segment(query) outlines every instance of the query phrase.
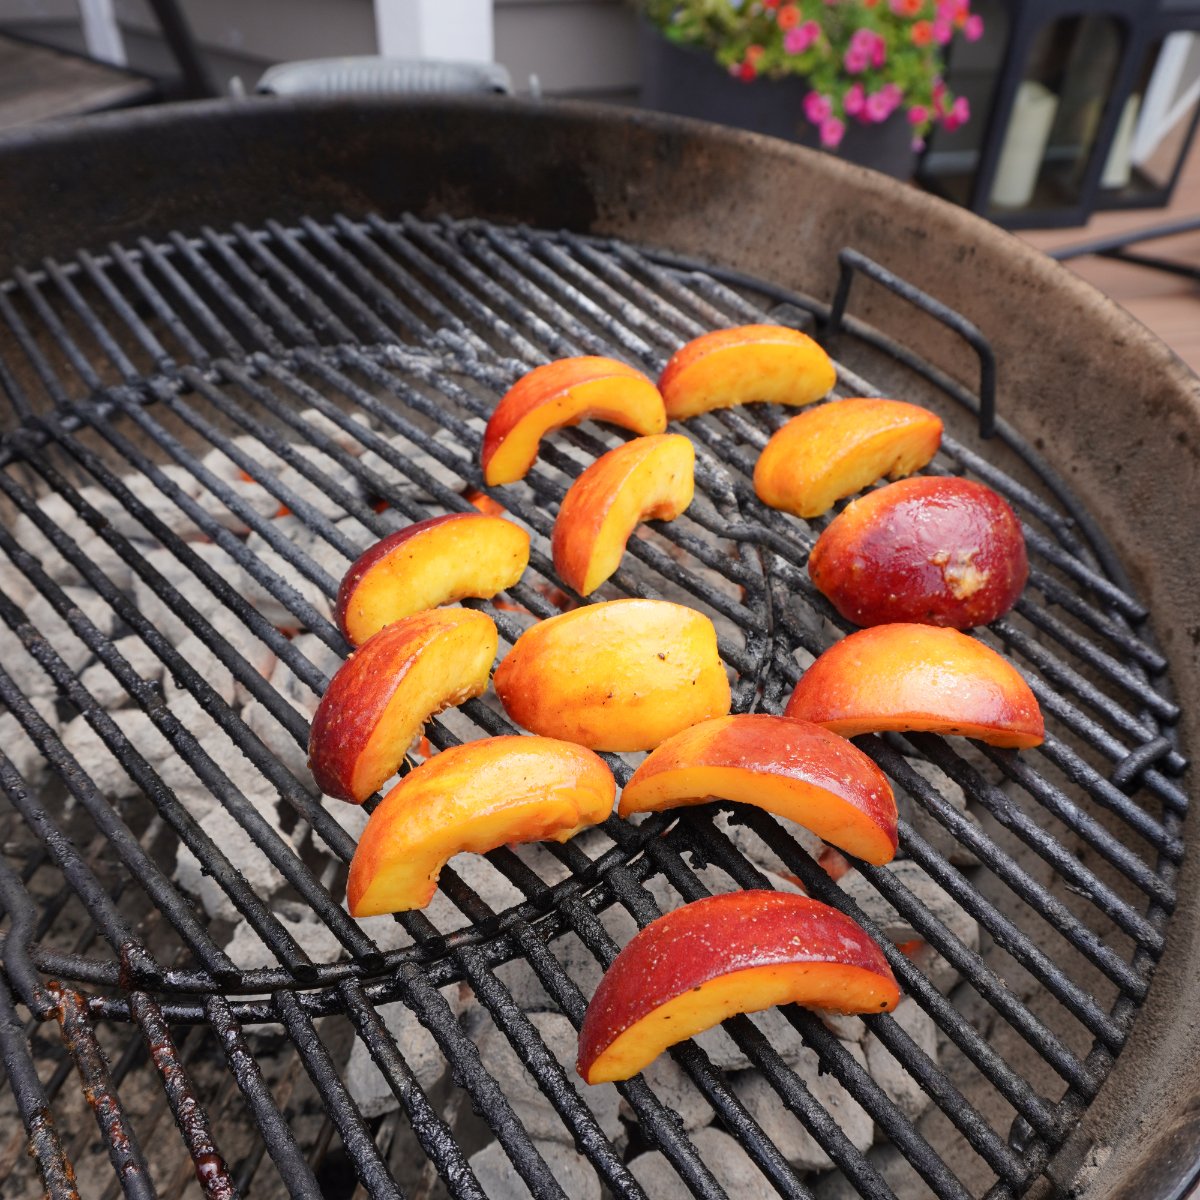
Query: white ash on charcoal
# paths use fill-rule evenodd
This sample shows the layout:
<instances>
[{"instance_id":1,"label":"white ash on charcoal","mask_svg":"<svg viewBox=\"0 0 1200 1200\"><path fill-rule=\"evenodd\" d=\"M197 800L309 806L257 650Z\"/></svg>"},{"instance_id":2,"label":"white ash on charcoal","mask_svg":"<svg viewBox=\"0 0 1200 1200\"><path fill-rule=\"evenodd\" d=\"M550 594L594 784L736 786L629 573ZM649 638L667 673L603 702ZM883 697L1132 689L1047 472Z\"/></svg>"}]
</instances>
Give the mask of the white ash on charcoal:
<instances>
[{"instance_id":1,"label":"white ash on charcoal","mask_svg":"<svg viewBox=\"0 0 1200 1200\"><path fill-rule=\"evenodd\" d=\"M306 408L297 415L308 427L314 440L326 440L357 458L363 451L363 445L357 436L347 430L316 408ZM351 420L368 432L374 428L373 422L368 414L359 409L348 413Z\"/></svg>"},{"instance_id":2,"label":"white ash on charcoal","mask_svg":"<svg viewBox=\"0 0 1200 1200\"><path fill-rule=\"evenodd\" d=\"M819 1011L815 1013L829 1030L842 1041L847 1042L862 1043L867 1036L868 1032L867 1027L861 1017L851 1014Z\"/></svg>"},{"instance_id":3,"label":"white ash on charcoal","mask_svg":"<svg viewBox=\"0 0 1200 1200\"><path fill-rule=\"evenodd\" d=\"M299 744L288 730L259 701L255 700L245 706L240 713L241 719L254 734L259 738L278 761L303 787L314 795L319 794L308 765L307 746Z\"/></svg>"},{"instance_id":4,"label":"white ash on charcoal","mask_svg":"<svg viewBox=\"0 0 1200 1200\"><path fill-rule=\"evenodd\" d=\"M500 1083L515 1114L532 1137L571 1146L576 1139L519 1058L508 1038L488 1020L476 1040L484 1068ZM594 1116L606 1137L615 1142L623 1141L624 1131L618 1115L619 1097L616 1088L586 1085L575 1070L578 1036L570 1021L559 1013L535 1012L527 1015L551 1053Z\"/></svg>"},{"instance_id":5,"label":"white ash on charcoal","mask_svg":"<svg viewBox=\"0 0 1200 1200\"><path fill-rule=\"evenodd\" d=\"M297 466L286 464L274 475L278 484L294 492L319 513L330 520L337 520L345 515L345 504L331 495L329 489L339 487L352 495L358 492L357 477L344 466L315 446L297 444L290 447L291 451L305 462L318 477L311 479Z\"/></svg>"},{"instance_id":6,"label":"white ash on charcoal","mask_svg":"<svg viewBox=\"0 0 1200 1200\"><path fill-rule=\"evenodd\" d=\"M725 834L737 849L754 864L779 876L791 876L790 867L749 827L724 810L714 818L714 825ZM808 829L783 817L776 816L768 818L778 824L815 862L825 849L825 843Z\"/></svg>"},{"instance_id":7,"label":"white ash on charcoal","mask_svg":"<svg viewBox=\"0 0 1200 1200\"><path fill-rule=\"evenodd\" d=\"M920 908L936 918L970 951L977 951L980 943L978 923L915 863L909 860L897 860L884 869L893 872L912 894ZM857 871L850 871L839 882L839 886L859 904L865 916L879 924L883 935L897 945L922 940L922 935L888 903L869 881ZM959 975L956 969L928 944L917 947L908 957L945 993L958 981Z\"/></svg>"},{"instance_id":8,"label":"white ash on charcoal","mask_svg":"<svg viewBox=\"0 0 1200 1200\"><path fill-rule=\"evenodd\" d=\"M727 1194L740 1200L774 1200L778 1193L739 1143L729 1135L712 1126L690 1134L702 1160ZM651 1200L692 1200L692 1192L681 1179L665 1155L657 1150L637 1156L629 1165L629 1169Z\"/></svg>"},{"instance_id":9,"label":"white ash on charcoal","mask_svg":"<svg viewBox=\"0 0 1200 1200\"><path fill-rule=\"evenodd\" d=\"M50 773L50 768L41 751L30 738L16 716L8 712L0 714L0 748L30 789L40 786ZM31 705L50 727L51 731L57 733L60 725L58 718L56 700L50 695L36 695L28 699Z\"/></svg>"},{"instance_id":10,"label":"white ash on charcoal","mask_svg":"<svg viewBox=\"0 0 1200 1200\"><path fill-rule=\"evenodd\" d=\"M169 497L147 476L135 473L123 477L121 481L131 494L172 532L187 540L204 536L195 522L174 499ZM155 537L116 496L98 487L81 488L80 495L106 518L114 532L133 540L148 540ZM172 462L159 468L164 476L190 499L198 499L204 487L190 469Z\"/></svg>"},{"instance_id":11,"label":"white ash on charcoal","mask_svg":"<svg viewBox=\"0 0 1200 1200\"><path fill-rule=\"evenodd\" d=\"M46 639L72 672L78 673L93 657L93 652L71 628L64 617L60 616L46 596L40 594L33 597L25 607L25 613L29 622ZM62 590L66 599L72 607L76 608L107 638L116 627L116 617L113 609L97 592L86 586L65 585ZM0 642L0 654L9 649L4 643L11 640L19 651L24 649L18 638L5 625ZM7 657L1 660L8 670Z\"/></svg>"},{"instance_id":12,"label":"white ash on charcoal","mask_svg":"<svg viewBox=\"0 0 1200 1200\"><path fill-rule=\"evenodd\" d=\"M541 1155L556 1181L571 1200L601 1200L601 1186L595 1170L586 1158L563 1144L534 1140L534 1147ZM471 1156L468 1161L477 1178L483 1193L490 1200L531 1200L532 1195L499 1142L493 1142Z\"/></svg>"},{"instance_id":13,"label":"white ash on charcoal","mask_svg":"<svg viewBox=\"0 0 1200 1200\"><path fill-rule=\"evenodd\" d=\"M99 793L111 800L124 800L141 794L141 790L88 723L82 714L67 722L60 735L65 749L73 756L91 779ZM110 713L111 718L132 745L151 766L157 767L173 759L176 753L155 726L148 715L139 709L123 709Z\"/></svg>"},{"instance_id":14,"label":"white ash on charcoal","mask_svg":"<svg viewBox=\"0 0 1200 1200\"><path fill-rule=\"evenodd\" d=\"M200 616L210 618L216 613L226 611L225 606L191 569L166 548L155 546L142 552L148 566L161 575ZM148 582L135 576L132 586L134 600L139 611L166 637L175 644L183 639L191 632L176 611L177 603L163 598ZM209 542L197 542L188 547L199 556L226 582L235 583L238 577L239 566L233 558L217 544Z\"/></svg>"},{"instance_id":15,"label":"white ash on charcoal","mask_svg":"<svg viewBox=\"0 0 1200 1200\"><path fill-rule=\"evenodd\" d=\"M871 1075L885 1093L908 1119L915 1122L931 1103L931 1098L921 1085L893 1056L873 1033L867 1036L863 1046ZM904 997L891 1016L929 1058L936 1063L938 1055L937 1028L932 1018L910 997Z\"/></svg>"},{"instance_id":16,"label":"white ash on charcoal","mask_svg":"<svg viewBox=\"0 0 1200 1200\"><path fill-rule=\"evenodd\" d=\"M276 516L283 507L279 499L252 478L222 450L215 447L203 456L200 465L229 487L234 498L259 517L270 518ZM234 533L243 534L250 532L250 527L242 516L230 509L215 493L205 488L199 496L199 505L219 523ZM264 477L275 472L283 465L281 460L264 446L258 438L248 435L239 435L233 439L234 445L244 452Z\"/></svg>"},{"instance_id":17,"label":"white ash on charcoal","mask_svg":"<svg viewBox=\"0 0 1200 1200\"><path fill-rule=\"evenodd\" d=\"M432 1034L421 1024L413 1010L401 1001L376 1006L377 1012L395 1042L399 1054L415 1077L420 1088L428 1094L442 1079L448 1068L447 1060ZM400 1102L388 1081L375 1063L366 1044L360 1037L356 1036L342 1077L344 1084L365 1118L372 1119L399 1108ZM439 990L456 1017L462 1013L463 1003L458 985L450 985Z\"/></svg>"},{"instance_id":18,"label":"white ash on charcoal","mask_svg":"<svg viewBox=\"0 0 1200 1200\"><path fill-rule=\"evenodd\" d=\"M270 675L271 686L282 696L306 719L311 719L321 698L294 671L284 659L278 659ZM333 649L316 634L304 632L294 637L291 643L292 649L307 658L310 663L329 680L346 660L339 651Z\"/></svg>"},{"instance_id":19,"label":"white ash on charcoal","mask_svg":"<svg viewBox=\"0 0 1200 1200\"><path fill-rule=\"evenodd\" d=\"M57 696L57 686L51 676L32 655L18 635L5 624L0 624L0 666L24 696L31 699ZM58 654L69 662L68 655L74 652L72 647L57 644L54 640L47 638L48 642ZM83 646L71 635L71 642L77 647ZM78 671L83 664L79 664L71 670Z\"/></svg>"},{"instance_id":20,"label":"white ash on charcoal","mask_svg":"<svg viewBox=\"0 0 1200 1200\"><path fill-rule=\"evenodd\" d=\"M191 633L174 644L174 648L184 661L195 668L205 682L230 706L237 705L239 698L239 686L232 672L196 634ZM170 670L156 657L159 678L162 684L164 696L169 705L175 700L191 693L172 677ZM255 655L250 664L257 670L263 663L261 655Z\"/></svg>"},{"instance_id":21,"label":"white ash on charcoal","mask_svg":"<svg viewBox=\"0 0 1200 1200\"><path fill-rule=\"evenodd\" d=\"M834 1164L813 1136L786 1106L780 1096L761 1074L752 1071L740 1074L733 1082L734 1092L766 1134L794 1167L804 1170L826 1170ZM874 1121L830 1072L822 1072L817 1053L806 1047L791 1067L817 1102L824 1108L855 1148L861 1151L869 1150L874 1138ZM843 1043L844 1048L860 1067L867 1070L868 1064L863 1048L856 1043Z\"/></svg>"},{"instance_id":22,"label":"white ash on charcoal","mask_svg":"<svg viewBox=\"0 0 1200 1200\"><path fill-rule=\"evenodd\" d=\"M75 511L64 497L53 494L38 499L37 504L41 511L77 545L87 547L88 560L96 566L121 590L129 590L131 570L120 557ZM17 543L33 557L50 578L61 584L84 584L84 579L79 570L55 548L30 517L20 512L13 521L12 532ZM14 569L4 575L6 589L12 597L20 602L20 592L30 597L36 591L20 572Z\"/></svg>"},{"instance_id":23,"label":"white ash on charcoal","mask_svg":"<svg viewBox=\"0 0 1200 1200\"><path fill-rule=\"evenodd\" d=\"M686 1131L691 1132L709 1124L714 1115L713 1109L702 1093L670 1054L661 1055L642 1072L641 1076L661 1103L676 1114ZM636 1120L636 1112L622 1096L619 1108L620 1114L627 1120Z\"/></svg>"},{"instance_id":24,"label":"white ash on charcoal","mask_svg":"<svg viewBox=\"0 0 1200 1200\"><path fill-rule=\"evenodd\" d=\"M253 533L247 538L246 548L264 566L272 571L313 607L322 619L329 621L332 613L331 601L322 588L304 575L258 533ZM267 585L254 577L246 567L238 566L239 589L269 622L281 628L304 629L308 623L291 610L287 602L274 594ZM288 540L303 553L310 556L318 543L327 544L296 516L285 516L272 521L272 530ZM339 554L337 567L331 574L336 584L347 565Z\"/></svg>"},{"instance_id":25,"label":"white ash on charcoal","mask_svg":"<svg viewBox=\"0 0 1200 1200\"><path fill-rule=\"evenodd\" d=\"M915 831L939 853L955 866L977 866L977 857L914 798L903 797L898 793L897 800L902 804L902 813L911 823ZM934 787L940 796L975 827L979 829L979 820L968 810L966 797L962 788L933 763L923 759L908 757L907 762L914 771ZM897 792L903 791L898 785Z\"/></svg>"},{"instance_id":26,"label":"white ash on charcoal","mask_svg":"<svg viewBox=\"0 0 1200 1200\"><path fill-rule=\"evenodd\" d=\"M299 903L284 901L273 906L273 915L315 964L331 964L348 957L348 953L328 926L314 916L307 907ZM261 968L275 968L281 965L247 920L239 919L239 924L224 949L229 958L242 970Z\"/></svg>"},{"instance_id":27,"label":"white ash on charcoal","mask_svg":"<svg viewBox=\"0 0 1200 1200\"><path fill-rule=\"evenodd\" d=\"M133 701L123 685L119 683L103 662L95 661L79 674L79 682L90 694L98 704L106 709L115 709L131 705ZM163 672L163 663L138 635L129 635L114 641L114 648L144 681L153 682L161 679Z\"/></svg>"}]
</instances>

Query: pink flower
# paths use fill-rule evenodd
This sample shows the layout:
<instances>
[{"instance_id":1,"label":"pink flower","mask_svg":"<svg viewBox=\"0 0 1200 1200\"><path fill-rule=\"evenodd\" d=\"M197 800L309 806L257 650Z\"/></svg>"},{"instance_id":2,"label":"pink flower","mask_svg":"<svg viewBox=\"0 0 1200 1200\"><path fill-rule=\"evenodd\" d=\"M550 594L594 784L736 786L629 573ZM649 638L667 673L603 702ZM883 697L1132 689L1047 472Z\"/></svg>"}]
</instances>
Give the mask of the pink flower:
<instances>
[{"instance_id":1,"label":"pink flower","mask_svg":"<svg viewBox=\"0 0 1200 1200\"><path fill-rule=\"evenodd\" d=\"M886 41L880 36L875 42L871 57L872 64L877 70L885 64L887 57Z\"/></svg>"},{"instance_id":2,"label":"pink flower","mask_svg":"<svg viewBox=\"0 0 1200 1200\"><path fill-rule=\"evenodd\" d=\"M965 97L958 97L943 118L943 124L948 132L953 132L966 123L970 115L969 104Z\"/></svg>"},{"instance_id":3,"label":"pink flower","mask_svg":"<svg viewBox=\"0 0 1200 1200\"><path fill-rule=\"evenodd\" d=\"M864 107L864 117L868 122L879 123L887 119L894 110L894 106L887 97L881 91L867 95Z\"/></svg>"},{"instance_id":4,"label":"pink flower","mask_svg":"<svg viewBox=\"0 0 1200 1200\"><path fill-rule=\"evenodd\" d=\"M816 21L810 20L787 31L783 39L785 50L791 54L799 54L804 52L816 41L820 34L820 27Z\"/></svg>"},{"instance_id":5,"label":"pink flower","mask_svg":"<svg viewBox=\"0 0 1200 1200\"><path fill-rule=\"evenodd\" d=\"M984 31L984 25L982 17L977 14L972 14L966 18L963 27L963 36L969 41L973 42L978 40L982 35Z\"/></svg>"},{"instance_id":6,"label":"pink flower","mask_svg":"<svg viewBox=\"0 0 1200 1200\"><path fill-rule=\"evenodd\" d=\"M860 83L855 83L848 90L843 99L843 107L848 116L856 116L860 114L863 108L865 97L864 89Z\"/></svg>"},{"instance_id":7,"label":"pink flower","mask_svg":"<svg viewBox=\"0 0 1200 1200\"><path fill-rule=\"evenodd\" d=\"M865 70L869 64L869 59L867 55L858 51L853 46L846 51L843 60L843 65L848 73L854 75L859 74Z\"/></svg>"},{"instance_id":8,"label":"pink flower","mask_svg":"<svg viewBox=\"0 0 1200 1200\"><path fill-rule=\"evenodd\" d=\"M898 107L903 97L903 92L901 87L895 82L889 82L880 89L881 94L887 97L888 101L892 108Z\"/></svg>"},{"instance_id":9,"label":"pink flower","mask_svg":"<svg viewBox=\"0 0 1200 1200\"><path fill-rule=\"evenodd\" d=\"M810 122L816 125L820 125L831 116L832 106L829 98L815 91L811 91L805 95L803 103L805 115Z\"/></svg>"},{"instance_id":10,"label":"pink flower","mask_svg":"<svg viewBox=\"0 0 1200 1200\"><path fill-rule=\"evenodd\" d=\"M953 25L951 20L939 17L933 21L933 37L935 42L940 45L945 45L949 43L953 36Z\"/></svg>"},{"instance_id":11,"label":"pink flower","mask_svg":"<svg viewBox=\"0 0 1200 1200\"><path fill-rule=\"evenodd\" d=\"M925 106L921 105L914 105L909 108L907 116L910 123L917 126L924 124L929 118L929 113Z\"/></svg>"},{"instance_id":12,"label":"pink flower","mask_svg":"<svg viewBox=\"0 0 1200 1200\"><path fill-rule=\"evenodd\" d=\"M917 137L911 141L911 148L914 153L919 153L925 149L925 142L923 138Z\"/></svg>"},{"instance_id":13,"label":"pink flower","mask_svg":"<svg viewBox=\"0 0 1200 1200\"><path fill-rule=\"evenodd\" d=\"M820 141L822 146L831 149L836 148L842 140L845 129L844 123L835 117L829 116L820 123Z\"/></svg>"}]
</instances>

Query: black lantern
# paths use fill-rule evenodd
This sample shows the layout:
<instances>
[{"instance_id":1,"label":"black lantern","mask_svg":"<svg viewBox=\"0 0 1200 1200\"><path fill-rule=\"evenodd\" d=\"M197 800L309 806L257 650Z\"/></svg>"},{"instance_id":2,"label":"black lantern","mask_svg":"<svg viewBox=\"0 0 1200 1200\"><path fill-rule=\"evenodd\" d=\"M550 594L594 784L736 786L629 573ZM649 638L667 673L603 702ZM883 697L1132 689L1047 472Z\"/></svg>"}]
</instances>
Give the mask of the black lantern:
<instances>
[{"instance_id":1,"label":"black lantern","mask_svg":"<svg viewBox=\"0 0 1200 1200\"><path fill-rule=\"evenodd\" d=\"M917 178L927 188L1011 228L1081 225L1099 209L1156 207L1167 204L1196 129L1200 108L1200 0L981 0L972 7L984 17L987 34L979 43L958 47L948 70L948 86L969 99L976 118L957 130L935 129L921 163Z\"/></svg>"}]
</instances>

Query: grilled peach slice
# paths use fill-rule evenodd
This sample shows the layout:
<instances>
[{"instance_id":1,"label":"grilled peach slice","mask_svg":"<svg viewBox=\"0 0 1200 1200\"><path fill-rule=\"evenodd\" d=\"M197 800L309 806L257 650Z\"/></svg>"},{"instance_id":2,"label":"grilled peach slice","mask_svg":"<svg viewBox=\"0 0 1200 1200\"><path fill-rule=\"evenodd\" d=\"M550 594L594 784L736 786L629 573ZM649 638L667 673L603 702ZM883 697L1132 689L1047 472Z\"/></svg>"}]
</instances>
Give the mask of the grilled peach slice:
<instances>
[{"instance_id":1,"label":"grilled peach slice","mask_svg":"<svg viewBox=\"0 0 1200 1200\"><path fill-rule=\"evenodd\" d=\"M581 473L564 498L553 528L552 548L555 567L562 581L584 596L592 593L618 569L629 537L642 519L672 520L685 510L693 498L695 452L689 439L676 433L637 438L603 455Z\"/></svg>"},{"instance_id":2,"label":"grilled peach slice","mask_svg":"<svg viewBox=\"0 0 1200 1200\"><path fill-rule=\"evenodd\" d=\"M477 513L456 513L429 519L401 529L372 546L351 565L339 588L336 607L337 620L345 636L353 645L360 645L386 625L413 614L468 597L489 598L518 582L528 563L530 535L510 521Z\"/></svg>"},{"instance_id":3,"label":"grilled peach slice","mask_svg":"<svg viewBox=\"0 0 1200 1200\"><path fill-rule=\"evenodd\" d=\"M585 606L534 625L521 636L495 672L494 687L510 718L531 732L572 741L596 750L629 751L649 749L696 722L728 713L731 701L730 687L718 653L715 629L708 617L687 607L658 600L628 599Z\"/></svg>"},{"instance_id":4,"label":"grilled peach slice","mask_svg":"<svg viewBox=\"0 0 1200 1200\"><path fill-rule=\"evenodd\" d=\"M467 743L443 751L414 769L391 789L371 815L351 861L347 891L350 915L362 917L421 908L432 900L442 866L460 851L483 853L504 844L552 839L563 842L584 828L605 820L612 811L616 784L608 767L597 755L578 745L541 737L502 736Z\"/></svg>"},{"instance_id":5,"label":"grilled peach slice","mask_svg":"<svg viewBox=\"0 0 1200 1200\"><path fill-rule=\"evenodd\" d=\"M704 721L670 738L651 753L625 785L619 804L620 816L692 805L717 797L750 804L803 825L823 840L877 866L892 860L897 847L897 810L890 783L873 761L845 739L809 722L764 714L743 714Z\"/></svg>"},{"instance_id":6,"label":"grilled peach slice","mask_svg":"<svg viewBox=\"0 0 1200 1200\"><path fill-rule=\"evenodd\" d=\"M881 951L860 927L839 911L807 897L772 891L752 890L714 896L690 903L655 920L635 935L612 963L589 1004L580 1032L577 1071L590 1084L627 1079L645 1068L667 1047L701 1032L735 1014L791 1002L842 1013L888 1012L899 1003L899 990Z\"/></svg>"},{"instance_id":7,"label":"grilled peach slice","mask_svg":"<svg viewBox=\"0 0 1200 1200\"><path fill-rule=\"evenodd\" d=\"M1032 690L1012 665L988 646L956 630L918 624L889 624L855 632L826 650L802 675L788 703L785 715L811 721L847 738L870 732L903 730L963 735L1003 747L1031 747L1044 740L1044 720Z\"/></svg>"},{"instance_id":8,"label":"grilled peach slice","mask_svg":"<svg viewBox=\"0 0 1200 1200\"><path fill-rule=\"evenodd\" d=\"M715 331L701 336L681 347L671 358L658 381L669 419L680 419L708 411L762 400L796 407L808 404L825 395L835 383L836 373L827 353L812 339L796 330L781 326L763 324Z\"/></svg>"},{"instance_id":9,"label":"grilled peach slice","mask_svg":"<svg viewBox=\"0 0 1200 1200\"><path fill-rule=\"evenodd\" d=\"M487 615L458 607L421 612L386 626L350 655L333 677L313 717L309 742L309 765L322 792L359 804L398 770L412 742L430 716L485 691L498 646L497 628Z\"/></svg>"},{"instance_id":10,"label":"grilled peach slice","mask_svg":"<svg viewBox=\"0 0 1200 1200\"><path fill-rule=\"evenodd\" d=\"M522 377L503 397L487 424L482 449L482 467L489 487L521 480L535 462L541 438L554 430L589 419L604 420L644 435L664 432L667 420L660 393L644 374L619 361L603 357L587 356L560 360L539 366Z\"/></svg>"},{"instance_id":11,"label":"grilled peach slice","mask_svg":"<svg viewBox=\"0 0 1200 1200\"><path fill-rule=\"evenodd\" d=\"M825 528L809 556L808 570L815 585L847 619L864 626L896 622L917 622L963 629L996 621L1016 603L1028 576L1027 554L1020 523L1005 500L983 484L952 477L915 477L885 486L854 501Z\"/></svg>"},{"instance_id":12,"label":"grilled peach slice","mask_svg":"<svg viewBox=\"0 0 1200 1200\"><path fill-rule=\"evenodd\" d=\"M937 451L942 436L942 422L934 413L910 403L882 398L850 398L831 402L796 415L772 436L758 458L754 473L754 486L759 499L769 506L809 519L825 513L839 499L852 495L884 477L899 479L926 465Z\"/></svg>"}]
</instances>

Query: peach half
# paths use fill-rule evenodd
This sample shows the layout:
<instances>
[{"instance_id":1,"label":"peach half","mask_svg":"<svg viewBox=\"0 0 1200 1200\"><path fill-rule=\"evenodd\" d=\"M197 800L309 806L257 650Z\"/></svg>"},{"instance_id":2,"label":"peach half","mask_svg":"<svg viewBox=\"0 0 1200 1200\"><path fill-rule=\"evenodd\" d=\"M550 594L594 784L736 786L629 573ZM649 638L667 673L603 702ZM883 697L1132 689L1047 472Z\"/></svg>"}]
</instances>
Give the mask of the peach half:
<instances>
[{"instance_id":1,"label":"peach half","mask_svg":"<svg viewBox=\"0 0 1200 1200\"><path fill-rule=\"evenodd\" d=\"M615 359L586 356L559 360L535 368L515 383L501 400L486 426L481 457L486 484L493 487L522 479L536 460L541 439L551 431L589 419L603 420L644 435L664 432L667 421L662 398L653 383L641 372Z\"/></svg>"},{"instance_id":2,"label":"peach half","mask_svg":"<svg viewBox=\"0 0 1200 1200\"><path fill-rule=\"evenodd\" d=\"M612 811L616 783L607 765L597 755L578 745L542 737L502 736L471 742L442 751L413 770L392 787L369 818L350 865L347 893L350 915L362 917L422 908L433 898L441 868L455 855L464 851L483 853L505 844L549 840L565 841L580 830L605 820Z\"/></svg>"},{"instance_id":3,"label":"peach half","mask_svg":"<svg viewBox=\"0 0 1200 1200\"><path fill-rule=\"evenodd\" d=\"M791 1003L842 1013L876 1013L896 1008L900 991L879 947L851 918L818 901L784 892L749 890L696 900L653 921L634 936L609 967L588 1006L580 1032L577 1071L590 1084L628 1079L645 1068L667 1047L703 1031L736 1014Z\"/></svg>"},{"instance_id":4,"label":"peach half","mask_svg":"<svg viewBox=\"0 0 1200 1200\"><path fill-rule=\"evenodd\" d=\"M624 786L619 807L620 816L700 804L714 797L749 804L803 825L823 840L877 866L891 861L897 849L897 808L888 779L870 758L847 740L809 722L765 714L743 714L704 721L668 739L650 754Z\"/></svg>"},{"instance_id":5,"label":"peach half","mask_svg":"<svg viewBox=\"0 0 1200 1200\"><path fill-rule=\"evenodd\" d=\"M314 714L309 737L309 765L317 784L326 794L360 804L399 769L414 738L432 715L485 691L498 646L497 628L487 615L458 607L421 612L384 627L347 658L333 677Z\"/></svg>"},{"instance_id":6,"label":"peach half","mask_svg":"<svg viewBox=\"0 0 1200 1200\"><path fill-rule=\"evenodd\" d=\"M507 712L515 722L534 733L575 742L595 750L630 751L651 749L667 738L700 721L729 713L731 694L712 622L704 615L684 606L659 600L631 599L588 605L538 623L523 633L497 669L492 682Z\"/></svg>"},{"instance_id":7,"label":"peach half","mask_svg":"<svg viewBox=\"0 0 1200 1200\"><path fill-rule=\"evenodd\" d=\"M714 331L697 338L677 350L660 376L659 387L670 419L681 419L710 410L763 401L798 407L822 398L833 386L837 376L828 355L813 339L804 334L784 326L761 324Z\"/></svg>"},{"instance_id":8,"label":"peach half","mask_svg":"<svg viewBox=\"0 0 1200 1200\"><path fill-rule=\"evenodd\" d=\"M760 500L769 506L809 519L827 512L836 501L857 492L886 476L895 480L927 465L939 448L943 425L938 416L914 404L882 398L847 398L812 408L791 419L771 437L756 462L753 485Z\"/></svg>"},{"instance_id":9,"label":"peach half","mask_svg":"<svg viewBox=\"0 0 1200 1200\"><path fill-rule=\"evenodd\" d=\"M1027 552L1020 524L1007 502L989 487L962 478L921 476L903 480L870 492L846 507L821 534L809 557L808 568L813 582L843 616L862 627L895 622L917 622L963 629L990 623L1011 609L1019 597L1028 576Z\"/></svg>"},{"instance_id":10,"label":"peach half","mask_svg":"<svg viewBox=\"0 0 1200 1200\"><path fill-rule=\"evenodd\" d=\"M799 680L788 703L786 715L815 723L845 737L884 731L922 731L971 737L999 747L1022 748L1039 745L1044 739L1044 719L1030 687L1011 664L988 646L954 629L905 623L878 626L853 633L821 654Z\"/></svg>"},{"instance_id":11,"label":"peach half","mask_svg":"<svg viewBox=\"0 0 1200 1200\"><path fill-rule=\"evenodd\" d=\"M353 645L360 645L386 625L413 614L468 597L487 599L518 582L528 563L530 536L513 522L480 513L456 513L429 519L396 531L367 550L351 565L340 585L336 606L337 623Z\"/></svg>"},{"instance_id":12,"label":"peach half","mask_svg":"<svg viewBox=\"0 0 1200 1200\"><path fill-rule=\"evenodd\" d=\"M693 499L695 452L691 442L680 434L663 434L637 438L604 454L581 473L565 495L553 528L552 547L554 565L562 581L584 596L594 591L618 569L631 533L641 521L649 519L672 520L685 510Z\"/></svg>"}]
</instances>

